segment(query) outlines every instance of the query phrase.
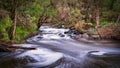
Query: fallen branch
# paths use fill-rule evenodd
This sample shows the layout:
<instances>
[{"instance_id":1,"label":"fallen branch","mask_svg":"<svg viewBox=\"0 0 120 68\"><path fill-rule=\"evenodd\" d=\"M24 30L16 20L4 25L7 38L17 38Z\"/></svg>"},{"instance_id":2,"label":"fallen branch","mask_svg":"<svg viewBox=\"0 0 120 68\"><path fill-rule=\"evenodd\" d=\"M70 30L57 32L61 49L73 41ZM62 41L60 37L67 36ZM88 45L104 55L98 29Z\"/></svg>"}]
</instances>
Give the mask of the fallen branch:
<instances>
[{"instance_id":1,"label":"fallen branch","mask_svg":"<svg viewBox=\"0 0 120 68\"><path fill-rule=\"evenodd\" d=\"M15 51L17 49L21 49L30 50L37 49L32 47L27 47L15 46L9 45L11 44L0 43L0 50L3 51L7 51L5 52L11 51Z\"/></svg>"}]
</instances>

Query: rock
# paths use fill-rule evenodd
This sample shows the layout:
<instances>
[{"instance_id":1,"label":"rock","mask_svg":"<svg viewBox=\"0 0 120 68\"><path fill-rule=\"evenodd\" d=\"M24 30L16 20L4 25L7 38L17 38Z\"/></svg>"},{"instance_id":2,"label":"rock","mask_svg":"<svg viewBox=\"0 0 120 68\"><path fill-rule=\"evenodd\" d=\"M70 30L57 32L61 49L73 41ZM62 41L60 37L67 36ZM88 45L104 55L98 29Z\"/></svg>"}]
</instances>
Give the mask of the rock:
<instances>
[{"instance_id":1,"label":"rock","mask_svg":"<svg viewBox=\"0 0 120 68\"><path fill-rule=\"evenodd\" d=\"M90 36L86 33L84 33L84 35L83 33L81 37L84 38L88 39L89 37Z\"/></svg>"},{"instance_id":2,"label":"rock","mask_svg":"<svg viewBox=\"0 0 120 68\"><path fill-rule=\"evenodd\" d=\"M58 35L61 37L65 37L65 35L61 33Z\"/></svg>"},{"instance_id":3,"label":"rock","mask_svg":"<svg viewBox=\"0 0 120 68\"><path fill-rule=\"evenodd\" d=\"M110 60L120 60L120 52L103 52L103 51L90 51L90 52L88 52L87 56L92 57L92 58L97 58L97 59L104 59L104 60L109 60L110 61ZM110 60L109 59L110 59Z\"/></svg>"},{"instance_id":4,"label":"rock","mask_svg":"<svg viewBox=\"0 0 120 68\"><path fill-rule=\"evenodd\" d=\"M101 37L98 35L92 35L90 36L94 39L99 39Z\"/></svg>"},{"instance_id":5,"label":"rock","mask_svg":"<svg viewBox=\"0 0 120 68\"><path fill-rule=\"evenodd\" d=\"M2 48L0 48L0 52L6 52L6 50Z\"/></svg>"},{"instance_id":6,"label":"rock","mask_svg":"<svg viewBox=\"0 0 120 68\"><path fill-rule=\"evenodd\" d=\"M68 34L75 34L76 35L83 34L83 33L76 30L70 30L63 33Z\"/></svg>"},{"instance_id":7,"label":"rock","mask_svg":"<svg viewBox=\"0 0 120 68\"><path fill-rule=\"evenodd\" d=\"M11 51L8 47L10 44L1 43L0 41L0 52L10 52Z\"/></svg>"},{"instance_id":8,"label":"rock","mask_svg":"<svg viewBox=\"0 0 120 68\"><path fill-rule=\"evenodd\" d=\"M9 48L1 47L0 48L0 52L11 52L11 50Z\"/></svg>"},{"instance_id":9,"label":"rock","mask_svg":"<svg viewBox=\"0 0 120 68\"><path fill-rule=\"evenodd\" d=\"M65 32L63 33L65 34L70 34L74 33L70 30Z\"/></svg>"}]
</instances>

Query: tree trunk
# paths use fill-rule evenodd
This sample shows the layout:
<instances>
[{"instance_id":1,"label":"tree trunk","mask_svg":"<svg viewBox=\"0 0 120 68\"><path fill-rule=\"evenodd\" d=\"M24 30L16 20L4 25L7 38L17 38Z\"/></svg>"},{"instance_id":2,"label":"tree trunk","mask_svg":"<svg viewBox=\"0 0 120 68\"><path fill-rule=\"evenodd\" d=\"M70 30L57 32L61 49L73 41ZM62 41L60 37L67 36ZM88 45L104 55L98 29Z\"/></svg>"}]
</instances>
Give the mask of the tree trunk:
<instances>
[{"instance_id":1,"label":"tree trunk","mask_svg":"<svg viewBox=\"0 0 120 68\"><path fill-rule=\"evenodd\" d=\"M47 18L48 17L44 18L45 16L44 17L46 10L47 12L47 8L49 7L45 7L42 13L42 15L40 15L37 23L37 29L39 29L40 28Z\"/></svg>"},{"instance_id":2,"label":"tree trunk","mask_svg":"<svg viewBox=\"0 0 120 68\"><path fill-rule=\"evenodd\" d=\"M16 23L17 23L16 19L17 13L16 12L17 6L16 8L17 5L16 0L14 0L14 7L13 16L14 16L13 20L13 24L10 31L10 35L8 36L10 36L10 40L13 40L14 38L16 27Z\"/></svg>"},{"instance_id":3,"label":"tree trunk","mask_svg":"<svg viewBox=\"0 0 120 68\"><path fill-rule=\"evenodd\" d=\"M17 49L22 49L29 50L33 50L37 48L32 47L28 47L16 46L11 45L13 44L9 44L1 43L0 41L0 52L8 52L15 51Z\"/></svg>"},{"instance_id":4,"label":"tree trunk","mask_svg":"<svg viewBox=\"0 0 120 68\"><path fill-rule=\"evenodd\" d=\"M100 6L96 5L96 28L98 28L99 24L99 7Z\"/></svg>"},{"instance_id":5,"label":"tree trunk","mask_svg":"<svg viewBox=\"0 0 120 68\"><path fill-rule=\"evenodd\" d=\"M38 20L37 27L38 30L42 25L43 23L41 21L43 16L40 16Z\"/></svg>"},{"instance_id":6,"label":"tree trunk","mask_svg":"<svg viewBox=\"0 0 120 68\"><path fill-rule=\"evenodd\" d=\"M68 7L67 0L64 0L64 7Z\"/></svg>"},{"instance_id":7,"label":"tree trunk","mask_svg":"<svg viewBox=\"0 0 120 68\"><path fill-rule=\"evenodd\" d=\"M120 13L117 19L116 23L119 23L120 19Z\"/></svg>"}]
</instances>

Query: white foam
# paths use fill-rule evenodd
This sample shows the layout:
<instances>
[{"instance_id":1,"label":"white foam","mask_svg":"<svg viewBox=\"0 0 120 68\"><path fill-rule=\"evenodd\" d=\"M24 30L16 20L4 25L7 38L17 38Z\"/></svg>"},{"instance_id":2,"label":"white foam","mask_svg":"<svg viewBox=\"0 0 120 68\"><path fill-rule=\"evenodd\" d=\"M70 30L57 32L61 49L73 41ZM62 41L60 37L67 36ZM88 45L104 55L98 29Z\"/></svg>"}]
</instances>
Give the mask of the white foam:
<instances>
[{"instance_id":1,"label":"white foam","mask_svg":"<svg viewBox=\"0 0 120 68\"><path fill-rule=\"evenodd\" d=\"M37 46L39 45L29 44L15 44L12 46L16 46L25 47L30 47Z\"/></svg>"},{"instance_id":2,"label":"white foam","mask_svg":"<svg viewBox=\"0 0 120 68\"><path fill-rule=\"evenodd\" d=\"M54 52L52 51L44 48L39 48L35 50L31 50L17 56L15 57L20 58L21 57L29 56L38 61L38 62L35 63L28 63L28 66L39 66L39 67L43 67L44 66L50 65L57 61L57 60L61 59L63 57L63 54L62 53ZM43 58L41 59L41 58ZM42 60L42 61L41 61ZM44 61L43 61L44 60Z\"/></svg>"},{"instance_id":3,"label":"white foam","mask_svg":"<svg viewBox=\"0 0 120 68\"><path fill-rule=\"evenodd\" d=\"M39 29L39 30L44 29L51 28L48 26L41 26Z\"/></svg>"},{"instance_id":4,"label":"white foam","mask_svg":"<svg viewBox=\"0 0 120 68\"><path fill-rule=\"evenodd\" d=\"M97 55L103 55L107 52L103 52L99 51L101 52L94 52L90 54Z\"/></svg>"},{"instance_id":5,"label":"white foam","mask_svg":"<svg viewBox=\"0 0 120 68\"><path fill-rule=\"evenodd\" d=\"M68 29L62 29L52 28L49 28L45 29L40 29L44 32L42 33L65 33L63 32L70 30Z\"/></svg>"},{"instance_id":6,"label":"white foam","mask_svg":"<svg viewBox=\"0 0 120 68\"><path fill-rule=\"evenodd\" d=\"M42 37L45 39L70 39L70 37L66 35L64 35L64 37L59 36L59 34L44 34Z\"/></svg>"}]
</instances>

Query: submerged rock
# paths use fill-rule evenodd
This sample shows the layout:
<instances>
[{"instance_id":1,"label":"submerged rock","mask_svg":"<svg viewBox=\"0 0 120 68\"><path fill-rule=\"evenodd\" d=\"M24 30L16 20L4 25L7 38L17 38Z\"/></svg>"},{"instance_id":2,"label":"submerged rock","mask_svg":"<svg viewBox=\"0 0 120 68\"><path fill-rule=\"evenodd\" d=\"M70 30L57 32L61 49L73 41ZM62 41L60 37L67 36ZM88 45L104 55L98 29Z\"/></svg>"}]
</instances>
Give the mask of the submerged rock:
<instances>
[{"instance_id":1,"label":"submerged rock","mask_svg":"<svg viewBox=\"0 0 120 68\"><path fill-rule=\"evenodd\" d=\"M4 47L0 47L0 52L11 52L15 51L15 48L10 48Z\"/></svg>"},{"instance_id":2,"label":"submerged rock","mask_svg":"<svg viewBox=\"0 0 120 68\"><path fill-rule=\"evenodd\" d=\"M94 58L100 59L109 60L109 59L112 60L120 60L120 52L108 52L96 51L90 51L92 52L88 52L88 56Z\"/></svg>"}]
</instances>

